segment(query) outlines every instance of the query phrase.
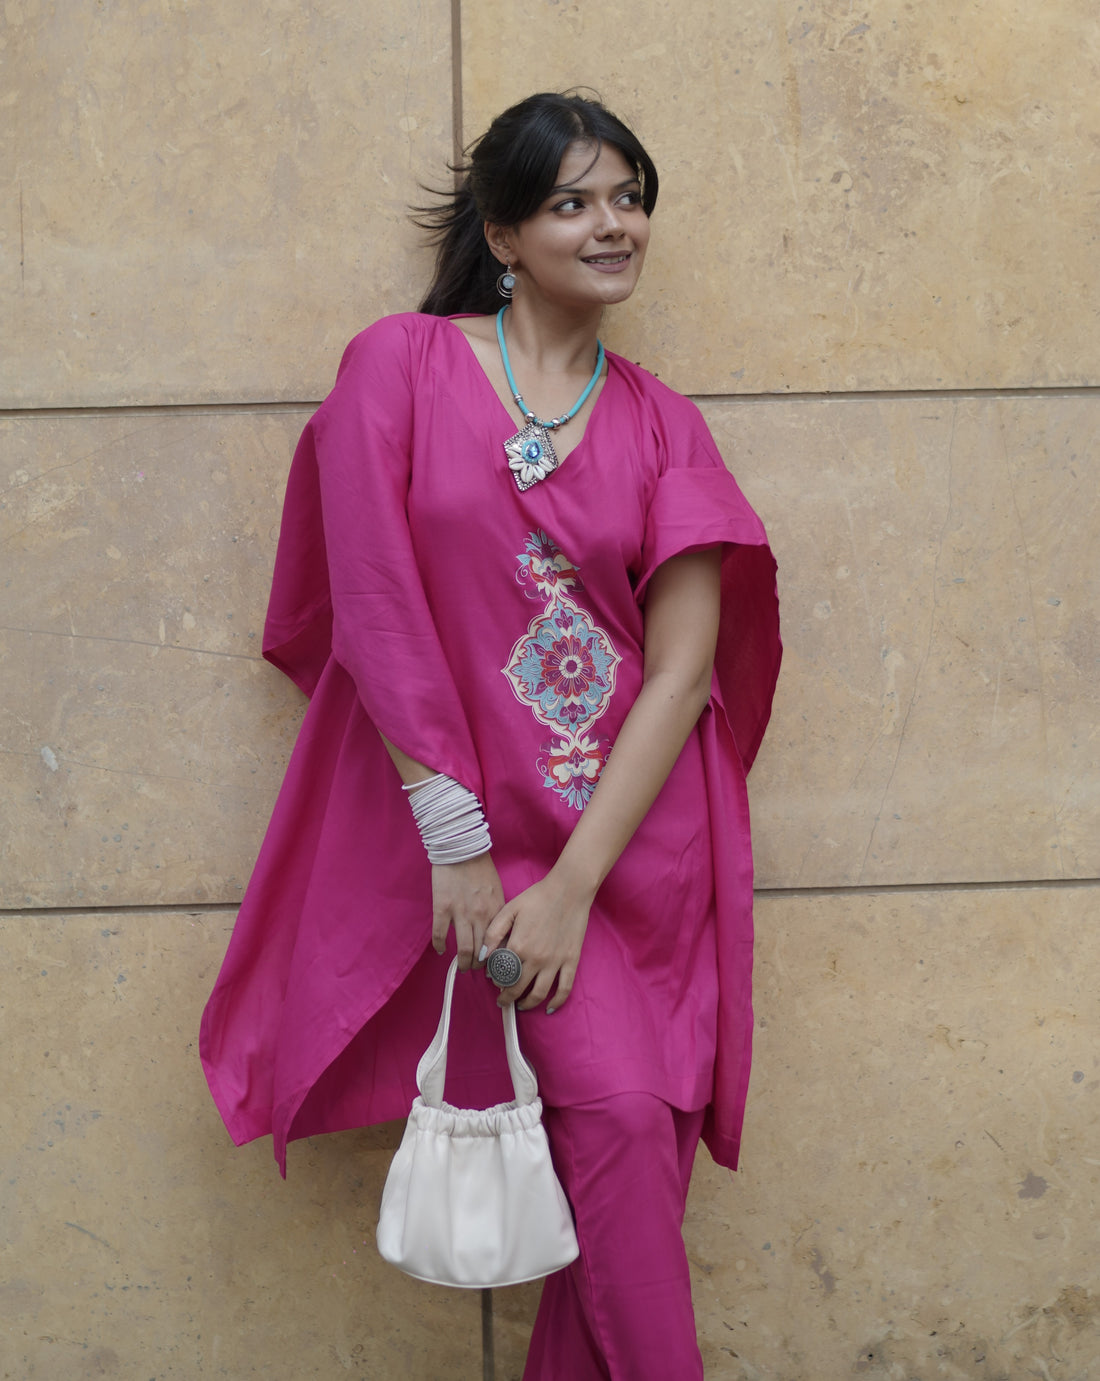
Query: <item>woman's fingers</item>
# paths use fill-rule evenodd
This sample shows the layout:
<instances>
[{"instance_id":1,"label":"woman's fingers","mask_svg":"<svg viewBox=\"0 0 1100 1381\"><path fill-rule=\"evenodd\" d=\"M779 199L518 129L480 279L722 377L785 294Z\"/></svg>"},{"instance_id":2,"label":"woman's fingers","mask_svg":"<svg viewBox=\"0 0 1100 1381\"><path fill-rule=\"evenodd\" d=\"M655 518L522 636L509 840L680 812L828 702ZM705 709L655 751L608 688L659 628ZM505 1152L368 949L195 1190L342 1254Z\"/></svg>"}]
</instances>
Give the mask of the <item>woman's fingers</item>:
<instances>
[{"instance_id":1,"label":"woman's fingers","mask_svg":"<svg viewBox=\"0 0 1100 1381\"><path fill-rule=\"evenodd\" d=\"M500 908L491 920L482 937L482 944L488 954L505 944L511 932L515 917L515 907L511 903Z\"/></svg>"},{"instance_id":2,"label":"woman's fingers","mask_svg":"<svg viewBox=\"0 0 1100 1381\"><path fill-rule=\"evenodd\" d=\"M460 971L481 966L480 953L485 946L486 921L458 911L436 913L433 923L433 946L439 955L444 952L448 930L453 924Z\"/></svg>"},{"instance_id":3,"label":"woman's fingers","mask_svg":"<svg viewBox=\"0 0 1100 1381\"><path fill-rule=\"evenodd\" d=\"M538 1003L532 1001L534 990L530 965L525 965L520 978L516 983L509 987L501 990L498 995L498 1006L504 1006L510 1004L515 1004L519 1010L527 1010Z\"/></svg>"},{"instance_id":4,"label":"woman's fingers","mask_svg":"<svg viewBox=\"0 0 1100 1381\"><path fill-rule=\"evenodd\" d=\"M548 1001L547 1010L548 1015L560 1009L568 999L572 990L576 972L575 966L562 966L558 974L556 991L552 995Z\"/></svg>"},{"instance_id":5,"label":"woman's fingers","mask_svg":"<svg viewBox=\"0 0 1100 1381\"><path fill-rule=\"evenodd\" d=\"M541 1005L546 999L553 985L554 973L548 970L543 970L538 976L525 996L520 997L516 1004L518 1010L524 1011L531 1010Z\"/></svg>"},{"instance_id":6,"label":"woman's fingers","mask_svg":"<svg viewBox=\"0 0 1100 1381\"><path fill-rule=\"evenodd\" d=\"M471 967L474 955L474 928L469 919L465 917L456 917L454 923L459 971L465 972Z\"/></svg>"},{"instance_id":7,"label":"woman's fingers","mask_svg":"<svg viewBox=\"0 0 1100 1381\"><path fill-rule=\"evenodd\" d=\"M547 1015L560 1009L568 999L572 990L576 972L575 964L553 962L537 965L530 960L524 961L520 955L522 964L521 976L516 983L500 991L497 1004L515 1003L519 1011L532 1010L547 1001Z\"/></svg>"},{"instance_id":8,"label":"woman's fingers","mask_svg":"<svg viewBox=\"0 0 1100 1381\"><path fill-rule=\"evenodd\" d=\"M482 855L459 864L433 866L432 873L433 908L432 943L437 953L444 954L449 928L454 925L460 968L466 970L478 962L477 956L484 943L485 929L503 904L503 892L496 869L489 855Z\"/></svg>"},{"instance_id":9,"label":"woman's fingers","mask_svg":"<svg viewBox=\"0 0 1100 1381\"><path fill-rule=\"evenodd\" d=\"M447 934L450 928L451 920L450 912L437 908L433 910L432 943L433 948L437 954L442 955L445 949Z\"/></svg>"}]
</instances>

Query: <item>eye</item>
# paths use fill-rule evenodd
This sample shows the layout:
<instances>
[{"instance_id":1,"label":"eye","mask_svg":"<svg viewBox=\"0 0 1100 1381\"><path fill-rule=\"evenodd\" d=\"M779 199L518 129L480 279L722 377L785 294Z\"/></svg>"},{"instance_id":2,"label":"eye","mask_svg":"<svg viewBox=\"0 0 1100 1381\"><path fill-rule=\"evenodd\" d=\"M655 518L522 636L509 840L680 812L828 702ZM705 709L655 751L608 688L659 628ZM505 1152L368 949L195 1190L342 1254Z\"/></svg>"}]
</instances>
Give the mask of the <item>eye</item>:
<instances>
[{"instance_id":1,"label":"eye","mask_svg":"<svg viewBox=\"0 0 1100 1381\"><path fill-rule=\"evenodd\" d=\"M556 204L553 209L556 211L572 212L583 208L583 202L578 198L574 197L570 197Z\"/></svg>"},{"instance_id":2,"label":"eye","mask_svg":"<svg viewBox=\"0 0 1100 1381\"><path fill-rule=\"evenodd\" d=\"M632 190L624 193L620 199L620 203L627 206L637 206L641 204L642 196L640 190Z\"/></svg>"}]
</instances>

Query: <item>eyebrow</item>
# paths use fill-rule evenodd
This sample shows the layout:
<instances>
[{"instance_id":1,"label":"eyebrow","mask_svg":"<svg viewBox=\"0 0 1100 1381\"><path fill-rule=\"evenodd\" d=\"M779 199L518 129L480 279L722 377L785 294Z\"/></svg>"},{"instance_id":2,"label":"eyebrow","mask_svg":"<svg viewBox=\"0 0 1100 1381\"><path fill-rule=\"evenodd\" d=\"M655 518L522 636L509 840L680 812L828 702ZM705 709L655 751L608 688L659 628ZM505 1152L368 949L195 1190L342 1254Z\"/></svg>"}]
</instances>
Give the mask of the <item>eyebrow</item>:
<instances>
[{"instance_id":1,"label":"eyebrow","mask_svg":"<svg viewBox=\"0 0 1100 1381\"><path fill-rule=\"evenodd\" d=\"M587 193L590 189L580 184L555 186L547 193L548 198L566 193ZM633 186L641 187L640 179L633 176L620 182L614 186L613 190L617 192Z\"/></svg>"}]
</instances>

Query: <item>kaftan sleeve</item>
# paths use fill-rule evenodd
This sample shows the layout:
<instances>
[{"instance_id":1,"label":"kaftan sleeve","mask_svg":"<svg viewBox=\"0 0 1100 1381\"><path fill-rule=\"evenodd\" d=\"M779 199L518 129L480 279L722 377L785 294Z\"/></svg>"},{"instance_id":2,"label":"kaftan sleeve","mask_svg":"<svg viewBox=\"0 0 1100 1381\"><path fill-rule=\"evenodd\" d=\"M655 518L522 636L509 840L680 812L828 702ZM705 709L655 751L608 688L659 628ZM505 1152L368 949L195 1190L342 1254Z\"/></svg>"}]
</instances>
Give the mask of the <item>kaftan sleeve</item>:
<instances>
[{"instance_id":1,"label":"kaftan sleeve","mask_svg":"<svg viewBox=\"0 0 1100 1381\"><path fill-rule=\"evenodd\" d=\"M646 586L656 568L675 555L718 545L724 546L721 575L721 610L715 662L716 697L722 704L746 772L751 766L767 725L781 657L775 565L762 522L750 506L726 466L699 411L692 402L668 391L663 394L656 430L660 439L661 467L647 511L636 597L643 602Z\"/></svg>"},{"instance_id":2,"label":"kaftan sleeve","mask_svg":"<svg viewBox=\"0 0 1100 1381\"><path fill-rule=\"evenodd\" d=\"M351 676L365 711L380 732L410 757L457 779L481 797L482 781L476 752L452 673L442 650L414 556L406 509L424 332L415 314L385 318L356 337L345 351L334 388L306 428L296 451L287 490L264 640L264 655L311 695L331 657Z\"/></svg>"}]
</instances>

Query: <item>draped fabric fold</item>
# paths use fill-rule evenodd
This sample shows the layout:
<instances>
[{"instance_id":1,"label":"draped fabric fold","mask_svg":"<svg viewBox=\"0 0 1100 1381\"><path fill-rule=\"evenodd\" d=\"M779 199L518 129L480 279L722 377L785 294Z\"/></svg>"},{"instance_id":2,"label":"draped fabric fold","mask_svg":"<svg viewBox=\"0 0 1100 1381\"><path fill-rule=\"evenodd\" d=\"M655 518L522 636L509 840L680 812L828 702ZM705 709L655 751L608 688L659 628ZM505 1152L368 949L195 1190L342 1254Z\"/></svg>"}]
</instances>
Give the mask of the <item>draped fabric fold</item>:
<instances>
[{"instance_id":1,"label":"draped fabric fold","mask_svg":"<svg viewBox=\"0 0 1100 1381\"><path fill-rule=\"evenodd\" d=\"M480 796L482 787L474 745L419 577L408 525L409 447L418 364L408 341L395 340L385 321L356 336L344 355L333 391L305 430L292 462L264 638L264 655L310 695L331 655L350 674L364 708L379 731L412 757L460 780Z\"/></svg>"}]
</instances>

